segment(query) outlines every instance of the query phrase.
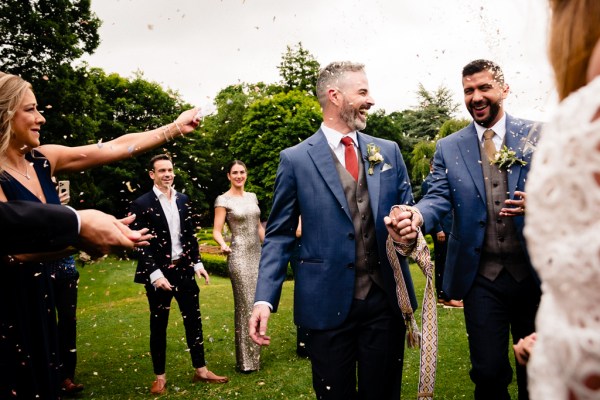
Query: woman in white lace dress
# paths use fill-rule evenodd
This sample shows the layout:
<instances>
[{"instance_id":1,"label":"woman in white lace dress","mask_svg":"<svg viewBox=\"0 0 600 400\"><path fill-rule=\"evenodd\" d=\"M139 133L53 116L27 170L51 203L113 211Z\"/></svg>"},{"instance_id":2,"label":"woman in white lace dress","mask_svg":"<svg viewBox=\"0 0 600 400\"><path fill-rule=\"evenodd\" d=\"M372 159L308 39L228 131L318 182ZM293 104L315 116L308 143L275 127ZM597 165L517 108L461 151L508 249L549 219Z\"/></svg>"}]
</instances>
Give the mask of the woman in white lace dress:
<instances>
[{"instance_id":1,"label":"woman in white lace dress","mask_svg":"<svg viewBox=\"0 0 600 400\"><path fill-rule=\"evenodd\" d=\"M552 15L549 55L555 74L557 89L561 103L552 120L545 126L534 157L527 184L527 213L525 233L530 255L542 281L543 294L536 321L537 337L528 366L530 397L535 400L570 399L600 399L600 76L600 0L550 0Z\"/></svg>"}]
</instances>

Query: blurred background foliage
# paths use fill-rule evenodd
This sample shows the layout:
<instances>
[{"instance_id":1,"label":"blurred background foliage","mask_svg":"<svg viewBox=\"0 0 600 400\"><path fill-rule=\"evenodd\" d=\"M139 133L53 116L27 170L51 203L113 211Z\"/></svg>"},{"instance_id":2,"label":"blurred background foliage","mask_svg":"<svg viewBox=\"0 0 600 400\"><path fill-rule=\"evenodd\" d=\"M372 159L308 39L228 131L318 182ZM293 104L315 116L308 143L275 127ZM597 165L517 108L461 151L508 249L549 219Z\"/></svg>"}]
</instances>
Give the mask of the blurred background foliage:
<instances>
[{"instance_id":1,"label":"blurred background foliage","mask_svg":"<svg viewBox=\"0 0 600 400\"><path fill-rule=\"evenodd\" d=\"M225 168L232 159L242 159L250 169L247 190L257 193L264 219L268 217L280 151L301 141L314 133L321 124L321 112L314 90L320 65L309 51L299 43L284 49L278 69L282 80L274 83L256 82L236 83L222 89L214 98L216 112L206 117L195 133L168 143L164 147L140 156L80 173L56 177L71 180L71 205L77 208L95 208L119 216L126 215L130 201L152 188L146 165L154 154L167 151L173 157L177 175L174 186L191 196L197 215L197 223L202 226L212 225L214 199L229 188ZM47 122L42 131L42 142L75 146L97 142L98 146L124 133L150 130L173 121L180 112L190 107L177 92L144 79L143 70L126 78L77 61L83 54L95 52L100 40L98 32L101 22L90 9L90 0L44 0L38 1L4 0L0 5L0 71L19 75L31 83ZM431 92L419 82L416 89L417 104L414 108L389 112L372 109L365 133L398 142L410 175L413 188L417 191L428 170L437 140L467 125L469 121L456 119L455 114L459 105L453 102L449 89L443 86Z\"/></svg>"}]
</instances>

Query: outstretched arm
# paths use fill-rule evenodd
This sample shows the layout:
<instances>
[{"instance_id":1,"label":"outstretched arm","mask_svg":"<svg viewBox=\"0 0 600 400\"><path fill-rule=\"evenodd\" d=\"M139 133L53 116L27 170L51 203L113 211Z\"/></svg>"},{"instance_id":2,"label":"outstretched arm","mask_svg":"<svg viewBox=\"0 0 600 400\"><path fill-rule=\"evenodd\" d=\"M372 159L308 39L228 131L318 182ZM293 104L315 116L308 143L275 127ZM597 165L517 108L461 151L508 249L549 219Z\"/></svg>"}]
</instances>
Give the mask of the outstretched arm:
<instances>
[{"instance_id":1,"label":"outstretched arm","mask_svg":"<svg viewBox=\"0 0 600 400\"><path fill-rule=\"evenodd\" d=\"M70 147L52 144L40 146L39 150L48 160L53 169L52 173L65 172L76 172L128 158L155 148L179 136L189 134L198 126L199 122L196 118L197 108L182 112L175 121L162 127L149 131L125 134L107 142L75 147Z\"/></svg>"}]
</instances>

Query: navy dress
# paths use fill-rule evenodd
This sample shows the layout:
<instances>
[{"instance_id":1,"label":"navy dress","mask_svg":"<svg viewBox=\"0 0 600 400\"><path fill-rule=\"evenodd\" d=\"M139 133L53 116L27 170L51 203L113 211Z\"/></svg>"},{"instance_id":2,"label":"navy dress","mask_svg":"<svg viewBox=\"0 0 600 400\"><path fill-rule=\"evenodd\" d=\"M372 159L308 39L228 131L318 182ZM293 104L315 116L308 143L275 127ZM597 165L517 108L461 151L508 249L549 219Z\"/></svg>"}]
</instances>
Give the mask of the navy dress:
<instances>
[{"instance_id":1,"label":"navy dress","mask_svg":"<svg viewBox=\"0 0 600 400\"><path fill-rule=\"evenodd\" d=\"M0 303L2 307L0 314L0 399L60 399L60 383L59 370L58 339L54 297L50 270L44 263L32 262L15 265L2 265L3 288L0 292ZM32 162L48 203L60 204L59 197L51 180L50 165L40 152L35 152L34 156L27 154L27 160ZM38 198L8 173L3 173L0 177L0 184L8 200L23 200L41 202Z\"/></svg>"}]
</instances>

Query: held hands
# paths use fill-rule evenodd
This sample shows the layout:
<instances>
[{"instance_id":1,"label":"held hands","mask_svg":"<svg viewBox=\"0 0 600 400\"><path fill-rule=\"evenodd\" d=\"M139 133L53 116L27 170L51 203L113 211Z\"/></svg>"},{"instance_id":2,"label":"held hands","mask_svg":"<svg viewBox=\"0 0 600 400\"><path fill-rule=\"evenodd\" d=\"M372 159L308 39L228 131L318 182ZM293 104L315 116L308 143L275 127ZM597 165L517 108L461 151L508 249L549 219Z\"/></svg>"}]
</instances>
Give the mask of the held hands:
<instances>
[{"instance_id":1,"label":"held hands","mask_svg":"<svg viewBox=\"0 0 600 400\"><path fill-rule=\"evenodd\" d=\"M266 336L268 321L271 312L270 307L265 304L256 304L253 309L252 314L249 320L249 335L253 341L259 345L264 346L268 346L270 343L270 336Z\"/></svg>"},{"instance_id":2,"label":"held hands","mask_svg":"<svg viewBox=\"0 0 600 400\"><path fill-rule=\"evenodd\" d=\"M231 249L227 244L223 244L221 247L221 252L225 254L229 254L231 253Z\"/></svg>"},{"instance_id":3,"label":"held hands","mask_svg":"<svg viewBox=\"0 0 600 400\"><path fill-rule=\"evenodd\" d=\"M418 233L423 222L419 214L408 211L403 211L396 207L391 209L389 216L383 218L390 237L396 242L405 243L410 243L415 241Z\"/></svg>"},{"instance_id":4,"label":"held hands","mask_svg":"<svg viewBox=\"0 0 600 400\"><path fill-rule=\"evenodd\" d=\"M516 200L508 199L504 201L507 207L501 208L499 215L505 217L509 217L522 216L525 214L526 200L526 193L519 191L515 191L515 197L520 197L520 200Z\"/></svg>"}]
</instances>

